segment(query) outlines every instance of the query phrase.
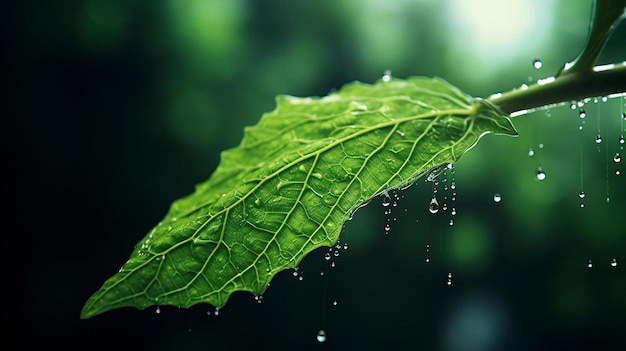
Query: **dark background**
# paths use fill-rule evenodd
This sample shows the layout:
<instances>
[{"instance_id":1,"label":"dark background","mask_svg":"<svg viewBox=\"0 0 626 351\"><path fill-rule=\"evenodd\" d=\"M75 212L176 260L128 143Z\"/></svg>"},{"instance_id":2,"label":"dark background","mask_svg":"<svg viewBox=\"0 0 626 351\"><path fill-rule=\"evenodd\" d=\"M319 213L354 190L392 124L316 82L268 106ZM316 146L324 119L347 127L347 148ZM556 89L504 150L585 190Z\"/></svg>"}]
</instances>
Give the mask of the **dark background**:
<instances>
[{"instance_id":1,"label":"dark background","mask_svg":"<svg viewBox=\"0 0 626 351\"><path fill-rule=\"evenodd\" d=\"M623 163L612 162L615 152L624 153L617 141L624 132L624 97L585 105L587 116L582 132L578 109L563 106L514 118L521 137L487 136L456 165L454 177L457 189L455 225L449 226L450 209L433 216L427 212L433 185L420 183L402 192L392 215L385 215L378 197L346 224L341 240L349 244L331 268L322 248L308 256L301 265L302 282L286 271L276 276L260 305L247 293L234 294L218 317L207 304L183 310L174 307L117 310L84 321L78 318L83 302L126 261L134 245L163 217L172 201L191 192L195 184L206 179L218 164L220 151L238 145L244 127L274 108L274 95L322 96L350 81L374 82L389 68L398 79L413 75L441 76L473 96L484 96L552 75L584 45L590 10L590 1L506 2L504 7L473 0L470 12L457 1L212 1L196 0L135 2L90 0L80 2L25 1L8 4L3 15L4 74L5 230L3 280L5 343L17 349L290 350L323 349L519 350L626 350L626 278L625 179ZM622 62L626 57L626 27L620 26L600 62ZM325 344L314 339L321 328L329 335ZM538 182L534 173L541 164L547 179ZM544 66L537 71L530 63L539 55ZM577 194L585 190L584 209ZM604 142L594 143L599 128ZM502 194L502 202L493 202L494 193ZM389 235L382 228L391 222ZM448 287L447 273L454 275Z\"/></svg>"}]
</instances>

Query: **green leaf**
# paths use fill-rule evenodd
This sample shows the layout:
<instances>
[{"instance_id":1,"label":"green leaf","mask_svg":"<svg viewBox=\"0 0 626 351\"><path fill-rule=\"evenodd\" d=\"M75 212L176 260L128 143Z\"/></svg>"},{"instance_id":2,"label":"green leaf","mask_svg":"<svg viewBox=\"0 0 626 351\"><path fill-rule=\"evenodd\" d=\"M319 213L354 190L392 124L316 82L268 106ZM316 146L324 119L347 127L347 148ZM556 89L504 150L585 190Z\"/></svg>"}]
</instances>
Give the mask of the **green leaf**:
<instances>
[{"instance_id":1,"label":"green leaf","mask_svg":"<svg viewBox=\"0 0 626 351\"><path fill-rule=\"evenodd\" d=\"M186 307L205 302L221 308L234 291L246 291L261 295L277 272L297 266L305 255L320 246L332 246L338 239L343 223L361 206L388 189L408 186L422 175L454 162L486 133L517 134L509 119L501 115L487 102L467 96L443 80L417 77L404 80L380 81L374 85L350 83L334 94L321 98L277 97L277 109L264 115L257 125L246 129L241 145L225 152L215 173L192 194L174 202L168 214L136 247L126 264L87 301L81 313L81 318L88 318L110 309L131 306L142 309L148 306L165 304Z\"/></svg>"}]
</instances>

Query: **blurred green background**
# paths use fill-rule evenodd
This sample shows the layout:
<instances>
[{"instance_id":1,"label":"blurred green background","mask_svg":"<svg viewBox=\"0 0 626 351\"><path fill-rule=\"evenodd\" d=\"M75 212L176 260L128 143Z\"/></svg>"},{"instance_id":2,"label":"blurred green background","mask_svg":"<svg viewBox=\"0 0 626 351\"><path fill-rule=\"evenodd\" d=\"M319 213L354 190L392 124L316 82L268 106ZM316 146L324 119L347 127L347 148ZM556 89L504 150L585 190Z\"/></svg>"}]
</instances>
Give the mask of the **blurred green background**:
<instances>
[{"instance_id":1,"label":"blurred green background","mask_svg":"<svg viewBox=\"0 0 626 351\"><path fill-rule=\"evenodd\" d=\"M449 209L432 216L427 210L434 186L422 182L398 194L399 202L387 216L378 197L347 223L340 239L350 245L331 264L323 259L325 248L311 254L301 264L302 282L286 271L275 278L260 305L247 293L235 294L217 317L206 304L186 310L163 306L160 313L130 309L115 310L86 321L78 320L82 304L127 258L134 246L164 215L172 201L189 193L217 167L220 151L239 144L244 126L255 124L263 113L274 109L274 95L321 96L351 81L375 82L388 68L397 79L413 75L440 76L472 95L486 97L555 74L564 63L576 56L585 41L592 1L367 0L285 1L213 0L130 1L90 0L82 1L25 1L9 4L4 12L5 107L5 249L4 272L6 343L19 349L288 350L331 349L513 350L626 350L626 284L625 173L624 162L612 162L616 152L624 154L617 140L624 131L624 98L587 103L584 121L568 105L515 118L520 137L487 136L446 175L448 188L454 176L457 196L439 184L439 197L448 196ZM621 24L601 58L602 63L623 61L626 57L626 27ZM319 344L314 338L320 328L327 332L327 342ZM538 181L534 175L539 165L546 171L546 180ZM536 56L544 63L539 70L531 65ZM449 226L453 205L458 212ZM587 195L582 201L577 195L582 188ZM599 129L604 141L594 142ZM391 222L389 235L382 228Z\"/></svg>"}]
</instances>

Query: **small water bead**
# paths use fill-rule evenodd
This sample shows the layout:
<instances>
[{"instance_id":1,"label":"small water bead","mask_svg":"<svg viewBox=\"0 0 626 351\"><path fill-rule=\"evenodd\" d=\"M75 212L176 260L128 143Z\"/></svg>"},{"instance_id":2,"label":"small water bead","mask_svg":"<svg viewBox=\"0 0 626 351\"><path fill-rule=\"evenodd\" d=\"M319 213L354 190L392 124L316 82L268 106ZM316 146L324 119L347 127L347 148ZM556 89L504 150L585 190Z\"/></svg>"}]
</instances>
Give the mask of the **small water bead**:
<instances>
[{"instance_id":1,"label":"small water bead","mask_svg":"<svg viewBox=\"0 0 626 351\"><path fill-rule=\"evenodd\" d=\"M579 116L582 120L583 119L586 117L586 111L582 108L580 108L579 112Z\"/></svg>"},{"instance_id":2,"label":"small water bead","mask_svg":"<svg viewBox=\"0 0 626 351\"><path fill-rule=\"evenodd\" d=\"M155 312L155 314L158 314L156 315L160 314L161 310L160 311L160 306L157 306Z\"/></svg>"},{"instance_id":3,"label":"small water bead","mask_svg":"<svg viewBox=\"0 0 626 351\"><path fill-rule=\"evenodd\" d=\"M588 260L587 268L588 266L588 268L592 268L593 267L592 260Z\"/></svg>"},{"instance_id":4,"label":"small water bead","mask_svg":"<svg viewBox=\"0 0 626 351\"><path fill-rule=\"evenodd\" d=\"M382 206L387 207L391 204L391 200L389 196L386 194L382 195L384 196L382 202Z\"/></svg>"},{"instance_id":5,"label":"small water bead","mask_svg":"<svg viewBox=\"0 0 626 351\"><path fill-rule=\"evenodd\" d=\"M218 316L220 312L219 310L220 309L216 307L214 313L215 316Z\"/></svg>"},{"instance_id":6,"label":"small water bead","mask_svg":"<svg viewBox=\"0 0 626 351\"><path fill-rule=\"evenodd\" d=\"M449 221L449 226L453 226L454 225L454 221L455 220L451 219Z\"/></svg>"},{"instance_id":7,"label":"small water bead","mask_svg":"<svg viewBox=\"0 0 626 351\"><path fill-rule=\"evenodd\" d=\"M323 330L319 330L316 335L316 340L321 343L325 342L327 337L326 334L327 333Z\"/></svg>"},{"instance_id":8,"label":"small water bead","mask_svg":"<svg viewBox=\"0 0 626 351\"><path fill-rule=\"evenodd\" d=\"M546 176L546 175L542 167L540 166L538 166L536 173L536 178L541 181L545 180Z\"/></svg>"},{"instance_id":9,"label":"small water bead","mask_svg":"<svg viewBox=\"0 0 626 351\"><path fill-rule=\"evenodd\" d=\"M623 136L624 135L620 136L618 142L623 145L625 142L625 140Z\"/></svg>"},{"instance_id":10,"label":"small water bead","mask_svg":"<svg viewBox=\"0 0 626 351\"><path fill-rule=\"evenodd\" d=\"M389 82L391 79L391 70L385 70L382 77L383 82Z\"/></svg>"},{"instance_id":11,"label":"small water bead","mask_svg":"<svg viewBox=\"0 0 626 351\"><path fill-rule=\"evenodd\" d=\"M598 145L599 144L602 142L602 138L600 134L598 134L595 139L595 141Z\"/></svg>"},{"instance_id":12,"label":"small water bead","mask_svg":"<svg viewBox=\"0 0 626 351\"><path fill-rule=\"evenodd\" d=\"M543 149L544 148L544 144L542 143L540 143L539 146L540 149Z\"/></svg>"},{"instance_id":13,"label":"small water bead","mask_svg":"<svg viewBox=\"0 0 626 351\"><path fill-rule=\"evenodd\" d=\"M493 197L493 200L497 203L501 202L502 198L500 194L499 193L495 193Z\"/></svg>"},{"instance_id":14,"label":"small water bead","mask_svg":"<svg viewBox=\"0 0 626 351\"><path fill-rule=\"evenodd\" d=\"M533 157L535 153L533 149L531 147L528 152L528 156L531 157Z\"/></svg>"},{"instance_id":15,"label":"small water bead","mask_svg":"<svg viewBox=\"0 0 626 351\"><path fill-rule=\"evenodd\" d=\"M433 196L429 205L429 211L430 213L435 214L439 211L439 204L435 196Z\"/></svg>"},{"instance_id":16,"label":"small water bead","mask_svg":"<svg viewBox=\"0 0 626 351\"><path fill-rule=\"evenodd\" d=\"M572 101L570 107L573 111L574 110L577 108L576 102L574 101Z\"/></svg>"},{"instance_id":17,"label":"small water bead","mask_svg":"<svg viewBox=\"0 0 626 351\"><path fill-rule=\"evenodd\" d=\"M586 195L584 191L581 190L578 195L580 199L581 197L581 199L585 198Z\"/></svg>"},{"instance_id":18,"label":"small water bead","mask_svg":"<svg viewBox=\"0 0 626 351\"><path fill-rule=\"evenodd\" d=\"M536 57L533 61L533 66L535 69L539 69L541 68L543 64L539 57Z\"/></svg>"},{"instance_id":19,"label":"small water bead","mask_svg":"<svg viewBox=\"0 0 626 351\"><path fill-rule=\"evenodd\" d=\"M617 163L621 162L621 157L619 153L616 153L613 158L613 160L616 164Z\"/></svg>"},{"instance_id":20,"label":"small water bead","mask_svg":"<svg viewBox=\"0 0 626 351\"><path fill-rule=\"evenodd\" d=\"M331 255L330 252L326 252L324 256L324 258L327 262L328 261L331 259Z\"/></svg>"},{"instance_id":21,"label":"small water bead","mask_svg":"<svg viewBox=\"0 0 626 351\"><path fill-rule=\"evenodd\" d=\"M614 258L613 258L610 264L612 268L613 267L617 267L617 260Z\"/></svg>"},{"instance_id":22,"label":"small water bead","mask_svg":"<svg viewBox=\"0 0 626 351\"><path fill-rule=\"evenodd\" d=\"M389 234L389 232L391 228L390 224L385 224L384 228L385 234Z\"/></svg>"},{"instance_id":23,"label":"small water bead","mask_svg":"<svg viewBox=\"0 0 626 351\"><path fill-rule=\"evenodd\" d=\"M255 301L259 304L261 304L263 301L263 295L257 295L259 296L255 296Z\"/></svg>"},{"instance_id":24,"label":"small water bead","mask_svg":"<svg viewBox=\"0 0 626 351\"><path fill-rule=\"evenodd\" d=\"M616 176L619 176L621 174L620 170L616 170L615 173Z\"/></svg>"}]
</instances>

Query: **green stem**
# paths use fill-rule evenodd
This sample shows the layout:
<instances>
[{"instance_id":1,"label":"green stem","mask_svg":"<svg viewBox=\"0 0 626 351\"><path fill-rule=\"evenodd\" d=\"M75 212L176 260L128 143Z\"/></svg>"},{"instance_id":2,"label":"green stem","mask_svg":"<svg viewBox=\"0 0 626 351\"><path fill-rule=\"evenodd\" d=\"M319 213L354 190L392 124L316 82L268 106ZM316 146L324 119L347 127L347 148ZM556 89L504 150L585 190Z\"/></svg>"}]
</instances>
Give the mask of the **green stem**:
<instances>
[{"instance_id":1,"label":"green stem","mask_svg":"<svg viewBox=\"0 0 626 351\"><path fill-rule=\"evenodd\" d=\"M604 96L626 92L626 61L618 64L594 67L601 52L612 33L625 16L626 0L596 0L593 5L589 35L586 44L579 56L572 62L566 64L554 78L541 80L536 84L518 89L502 94L497 94L487 99L491 103L497 107L501 113L508 115L513 113L569 101L575 101L594 96Z\"/></svg>"},{"instance_id":2,"label":"green stem","mask_svg":"<svg viewBox=\"0 0 626 351\"><path fill-rule=\"evenodd\" d=\"M500 112L507 115L512 113L565 102L581 100L588 97L613 95L626 92L626 62L614 65L597 67L589 72L570 72L557 77L543 80L526 88L517 89L506 93L494 95L487 100L497 107Z\"/></svg>"}]
</instances>

